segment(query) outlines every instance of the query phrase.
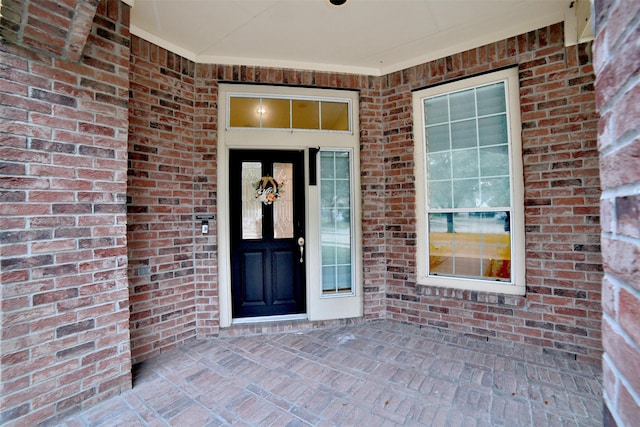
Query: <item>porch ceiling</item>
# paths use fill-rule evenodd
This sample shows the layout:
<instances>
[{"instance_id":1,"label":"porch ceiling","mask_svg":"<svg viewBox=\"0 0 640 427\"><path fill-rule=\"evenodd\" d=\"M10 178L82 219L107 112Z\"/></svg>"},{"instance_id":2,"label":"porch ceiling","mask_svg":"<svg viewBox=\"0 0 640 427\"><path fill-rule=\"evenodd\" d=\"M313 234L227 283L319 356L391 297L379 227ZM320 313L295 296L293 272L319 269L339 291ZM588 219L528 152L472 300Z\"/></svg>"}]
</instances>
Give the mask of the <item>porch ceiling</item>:
<instances>
[{"instance_id":1,"label":"porch ceiling","mask_svg":"<svg viewBox=\"0 0 640 427\"><path fill-rule=\"evenodd\" d=\"M382 75L562 21L573 1L565 0L350 0L342 7L331 6L326 0L132 0L131 32L196 62L241 65L269 66L376 75Z\"/></svg>"}]
</instances>

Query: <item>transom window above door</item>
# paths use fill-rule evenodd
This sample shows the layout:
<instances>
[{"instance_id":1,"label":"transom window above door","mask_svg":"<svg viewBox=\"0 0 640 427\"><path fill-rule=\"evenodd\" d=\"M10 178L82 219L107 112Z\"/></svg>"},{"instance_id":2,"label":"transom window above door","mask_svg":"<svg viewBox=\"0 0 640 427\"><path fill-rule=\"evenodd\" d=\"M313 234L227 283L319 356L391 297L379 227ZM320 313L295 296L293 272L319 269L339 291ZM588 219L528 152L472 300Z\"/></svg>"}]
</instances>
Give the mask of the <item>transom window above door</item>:
<instances>
[{"instance_id":1,"label":"transom window above door","mask_svg":"<svg viewBox=\"0 0 640 427\"><path fill-rule=\"evenodd\" d=\"M351 99L280 98L273 96L266 97L241 94L228 94L229 98L227 103L229 110L227 115L228 119L227 128L249 128L309 131L352 132L351 110Z\"/></svg>"}]
</instances>

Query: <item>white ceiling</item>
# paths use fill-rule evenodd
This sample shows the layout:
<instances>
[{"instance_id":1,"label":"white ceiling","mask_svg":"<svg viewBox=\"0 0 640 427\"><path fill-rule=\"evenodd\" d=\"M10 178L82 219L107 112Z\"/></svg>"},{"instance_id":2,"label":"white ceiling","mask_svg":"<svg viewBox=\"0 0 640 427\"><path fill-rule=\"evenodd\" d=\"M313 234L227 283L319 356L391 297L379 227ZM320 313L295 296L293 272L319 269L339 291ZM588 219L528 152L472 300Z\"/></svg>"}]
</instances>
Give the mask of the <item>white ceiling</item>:
<instances>
[{"instance_id":1,"label":"white ceiling","mask_svg":"<svg viewBox=\"0 0 640 427\"><path fill-rule=\"evenodd\" d=\"M134 0L131 16L132 33L191 60L201 63L266 66L375 75L382 75L562 21L572 0L350 0L342 7L331 6L327 0Z\"/></svg>"}]
</instances>

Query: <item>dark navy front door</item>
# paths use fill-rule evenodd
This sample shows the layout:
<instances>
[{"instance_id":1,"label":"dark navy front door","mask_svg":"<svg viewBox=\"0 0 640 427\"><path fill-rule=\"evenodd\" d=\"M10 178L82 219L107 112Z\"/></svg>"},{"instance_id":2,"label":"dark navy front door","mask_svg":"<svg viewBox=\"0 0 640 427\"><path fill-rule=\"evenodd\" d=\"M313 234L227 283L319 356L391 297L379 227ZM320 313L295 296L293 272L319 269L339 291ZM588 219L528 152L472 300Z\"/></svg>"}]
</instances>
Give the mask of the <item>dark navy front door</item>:
<instances>
[{"instance_id":1,"label":"dark navy front door","mask_svg":"<svg viewBox=\"0 0 640 427\"><path fill-rule=\"evenodd\" d=\"M305 313L304 222L304 151L264 150L230 150L230 172L229 199L230 209L233 318L295 314Z\"/></svg>"}]
</instances>

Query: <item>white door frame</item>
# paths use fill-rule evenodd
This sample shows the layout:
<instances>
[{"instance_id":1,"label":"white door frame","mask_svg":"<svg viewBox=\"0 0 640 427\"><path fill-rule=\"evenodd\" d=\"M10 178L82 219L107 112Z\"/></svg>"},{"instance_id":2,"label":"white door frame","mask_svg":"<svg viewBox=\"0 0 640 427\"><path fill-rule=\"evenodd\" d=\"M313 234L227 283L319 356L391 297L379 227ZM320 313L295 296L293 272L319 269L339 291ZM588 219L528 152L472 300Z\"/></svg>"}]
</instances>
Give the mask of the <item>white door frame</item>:
<instances>
[{"instance_id":1,"label":"white door frame","mask_svg":"<svg viewBox=\"0 0 640 427\"><path fill-rule=\"evenodd\" d=\"M362 275L362 231L361 223L359 143L358 92L350 91L226 84L220 84L218 98L217 190L218 286L220 327L229 327L233 323L232 308L229 203L228 199L229 177L228 158L230 149L238 149L305 150L305 209L307 217L305 228L307 258L306 269L306 307L308 320L323 320L356 317L361 317L363 312ZM319 280L321 276L319 230L319 186L309 186L309 148L350 150L352 154L352 189L353 207L352 218L355 223L353 229L353 243L355 247L355 256L351 266L355 271L352 295L323 297ZM351 100L352 112L352 132L287 131L268 129L227 129L227 96L231 93L239 93L260 95L299 96L322 98L347 98Z\"/></svg>"}]
</instances>

